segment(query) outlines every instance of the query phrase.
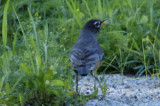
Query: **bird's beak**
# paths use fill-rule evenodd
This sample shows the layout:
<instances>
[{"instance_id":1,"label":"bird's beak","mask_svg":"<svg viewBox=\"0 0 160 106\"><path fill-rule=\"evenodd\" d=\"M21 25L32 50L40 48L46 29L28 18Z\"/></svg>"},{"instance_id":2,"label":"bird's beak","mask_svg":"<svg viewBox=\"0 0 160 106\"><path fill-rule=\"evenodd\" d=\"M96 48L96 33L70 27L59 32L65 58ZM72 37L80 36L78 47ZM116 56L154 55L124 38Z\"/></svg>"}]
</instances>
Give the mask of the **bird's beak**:
<instances>
[{"instance_id":1,"label":"bird's beak","mask_svg":"<svg viewBox=\"0 0 160 106\"><path fill-rule=\"evenodd\" d=\"M108 23L108 20L104 20L102 21L101 22L101 26Z\"/></svg>"}]
</instances>

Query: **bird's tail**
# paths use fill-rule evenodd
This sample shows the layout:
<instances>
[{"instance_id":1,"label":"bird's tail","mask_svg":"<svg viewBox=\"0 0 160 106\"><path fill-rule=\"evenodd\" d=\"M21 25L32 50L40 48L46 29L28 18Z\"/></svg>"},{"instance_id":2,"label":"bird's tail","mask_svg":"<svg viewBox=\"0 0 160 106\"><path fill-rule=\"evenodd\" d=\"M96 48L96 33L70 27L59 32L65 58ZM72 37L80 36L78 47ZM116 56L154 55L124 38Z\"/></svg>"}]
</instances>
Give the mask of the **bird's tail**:
<instances>
[{"instance_id":1,"label":"bird's tail","mask_svg":"<svg viewBox=\"0 0 160 106\"><path fill-rule=\"evenodd\" d=\"M81 66L83 67L78 67L77 70L79 75L84 76L88 75L89 71L88 73L88 70L86 66Z\"/></svg>"}]
</instances>

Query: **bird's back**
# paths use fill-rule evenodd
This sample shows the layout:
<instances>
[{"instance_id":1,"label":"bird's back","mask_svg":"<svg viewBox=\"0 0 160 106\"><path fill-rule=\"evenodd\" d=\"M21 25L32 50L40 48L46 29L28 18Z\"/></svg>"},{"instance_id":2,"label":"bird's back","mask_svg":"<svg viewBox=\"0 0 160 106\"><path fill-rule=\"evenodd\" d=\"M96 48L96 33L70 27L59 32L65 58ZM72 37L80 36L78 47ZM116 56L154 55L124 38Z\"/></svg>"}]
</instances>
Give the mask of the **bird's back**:
<instances>
[{"instance_id":1,"label":"bird's back","mask_svg":"<svg viewBox=\"0 0 160 106\"><path fill-rule=\"evenodd\" d=\"M70 58L73 68L75 68L78 72L80 75L87 74L88 74L89 71L93 70L96 66L96 62L102 60L104 54L100 46L98 40L97 42L96 36L92 35L82 35L80 34L75 45L74 44L71 51L71 55Z\"/></svg>"}]
</instances>

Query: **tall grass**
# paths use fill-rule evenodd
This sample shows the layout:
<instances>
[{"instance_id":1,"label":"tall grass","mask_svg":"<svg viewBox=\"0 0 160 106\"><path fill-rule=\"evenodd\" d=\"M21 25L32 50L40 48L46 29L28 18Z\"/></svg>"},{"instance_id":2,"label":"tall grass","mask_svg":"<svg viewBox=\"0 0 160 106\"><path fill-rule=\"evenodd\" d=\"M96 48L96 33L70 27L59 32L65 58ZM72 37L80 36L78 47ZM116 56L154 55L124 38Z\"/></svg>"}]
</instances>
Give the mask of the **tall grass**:
<instances>
[{"instance_id":1,"label":"tall grass","mask_svg":"<svg viewBox=\"0 0 160 106\"><path fill-rule=\"evenodd\" d=\"M4 9L3 16L2 30L2 34L3 40L2 39L3 43L4 48L6 48L7 40L7 12L9 5L10 0L7 0L7 2Z\"/></svg>"},{"instance_id":2,"label":"tall grass","mask_svg":"<svg viewBox=\"0 0 160 106\"><path fill-rule=\"evenodd\" d=\"M104 73L120 73L123 75L126 73L133 73L137 77L144 75L159 76L160 72L160 50L159 32L160 34L159 26L160 22L158 18L160 17L159 12L160 9L158 4L160 3L158 0L104 0L84 0L80 1L74 0L61 0L37 1L39 2L31 1L20 1L18 0L10 1L10 6L8 1L2 5L3 11L0 10L0 17L3 13L2 37L2 41L0 41L0 71L0 95L0 104L13 105L13 104L22 105L32 104L37 105L42 105L56 104L54 105L78 104L82 105L89 99L95 97L97 93L97 88L95 88L95 92L93 95L85 96L77 96L73 88L73 84L74 86L72 71L70 68L69 58L69 54L71 47L76 41L78 35L85 22L91 19L108 19L110 23L102 27L101 31L97 37L105 53L105 56L102 65L98 71ZM105 96L105 94L108 86L100 86ZM8 49L1 49L6 47Z\"/></svg>"}]
</instances>

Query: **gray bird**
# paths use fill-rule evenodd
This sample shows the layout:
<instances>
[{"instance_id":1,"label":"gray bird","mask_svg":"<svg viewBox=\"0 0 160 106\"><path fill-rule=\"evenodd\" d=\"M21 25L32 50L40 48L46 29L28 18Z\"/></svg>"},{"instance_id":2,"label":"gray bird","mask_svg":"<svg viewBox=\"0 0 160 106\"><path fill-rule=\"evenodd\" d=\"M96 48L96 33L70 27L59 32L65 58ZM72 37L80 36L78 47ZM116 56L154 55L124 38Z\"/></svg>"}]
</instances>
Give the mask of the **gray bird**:
<instances>
[{"instance_id":1,"label":"gray bird","mask_svg":"<svg viewBox=\"0 0 160 106\"><path fill-rule=\"evenodd\" d=\"M70 58L71 64L74 69L75 73L77 74L76 79L77 83L76 90L78 89L78 75L84 76L88 75L89 72L91 72L91 76L92 74L99 82L98 78L93 75L93 69L94 70L96 70L100 64L100 62L102 59L104 55L104 53L96 37L100 29L103 24L107 23L107 20L103 20L103 21L95 19L89 21L85 24L78 37L77 41L73 46L71 50L71 53Z\"/></svg>"}]
</instances>

